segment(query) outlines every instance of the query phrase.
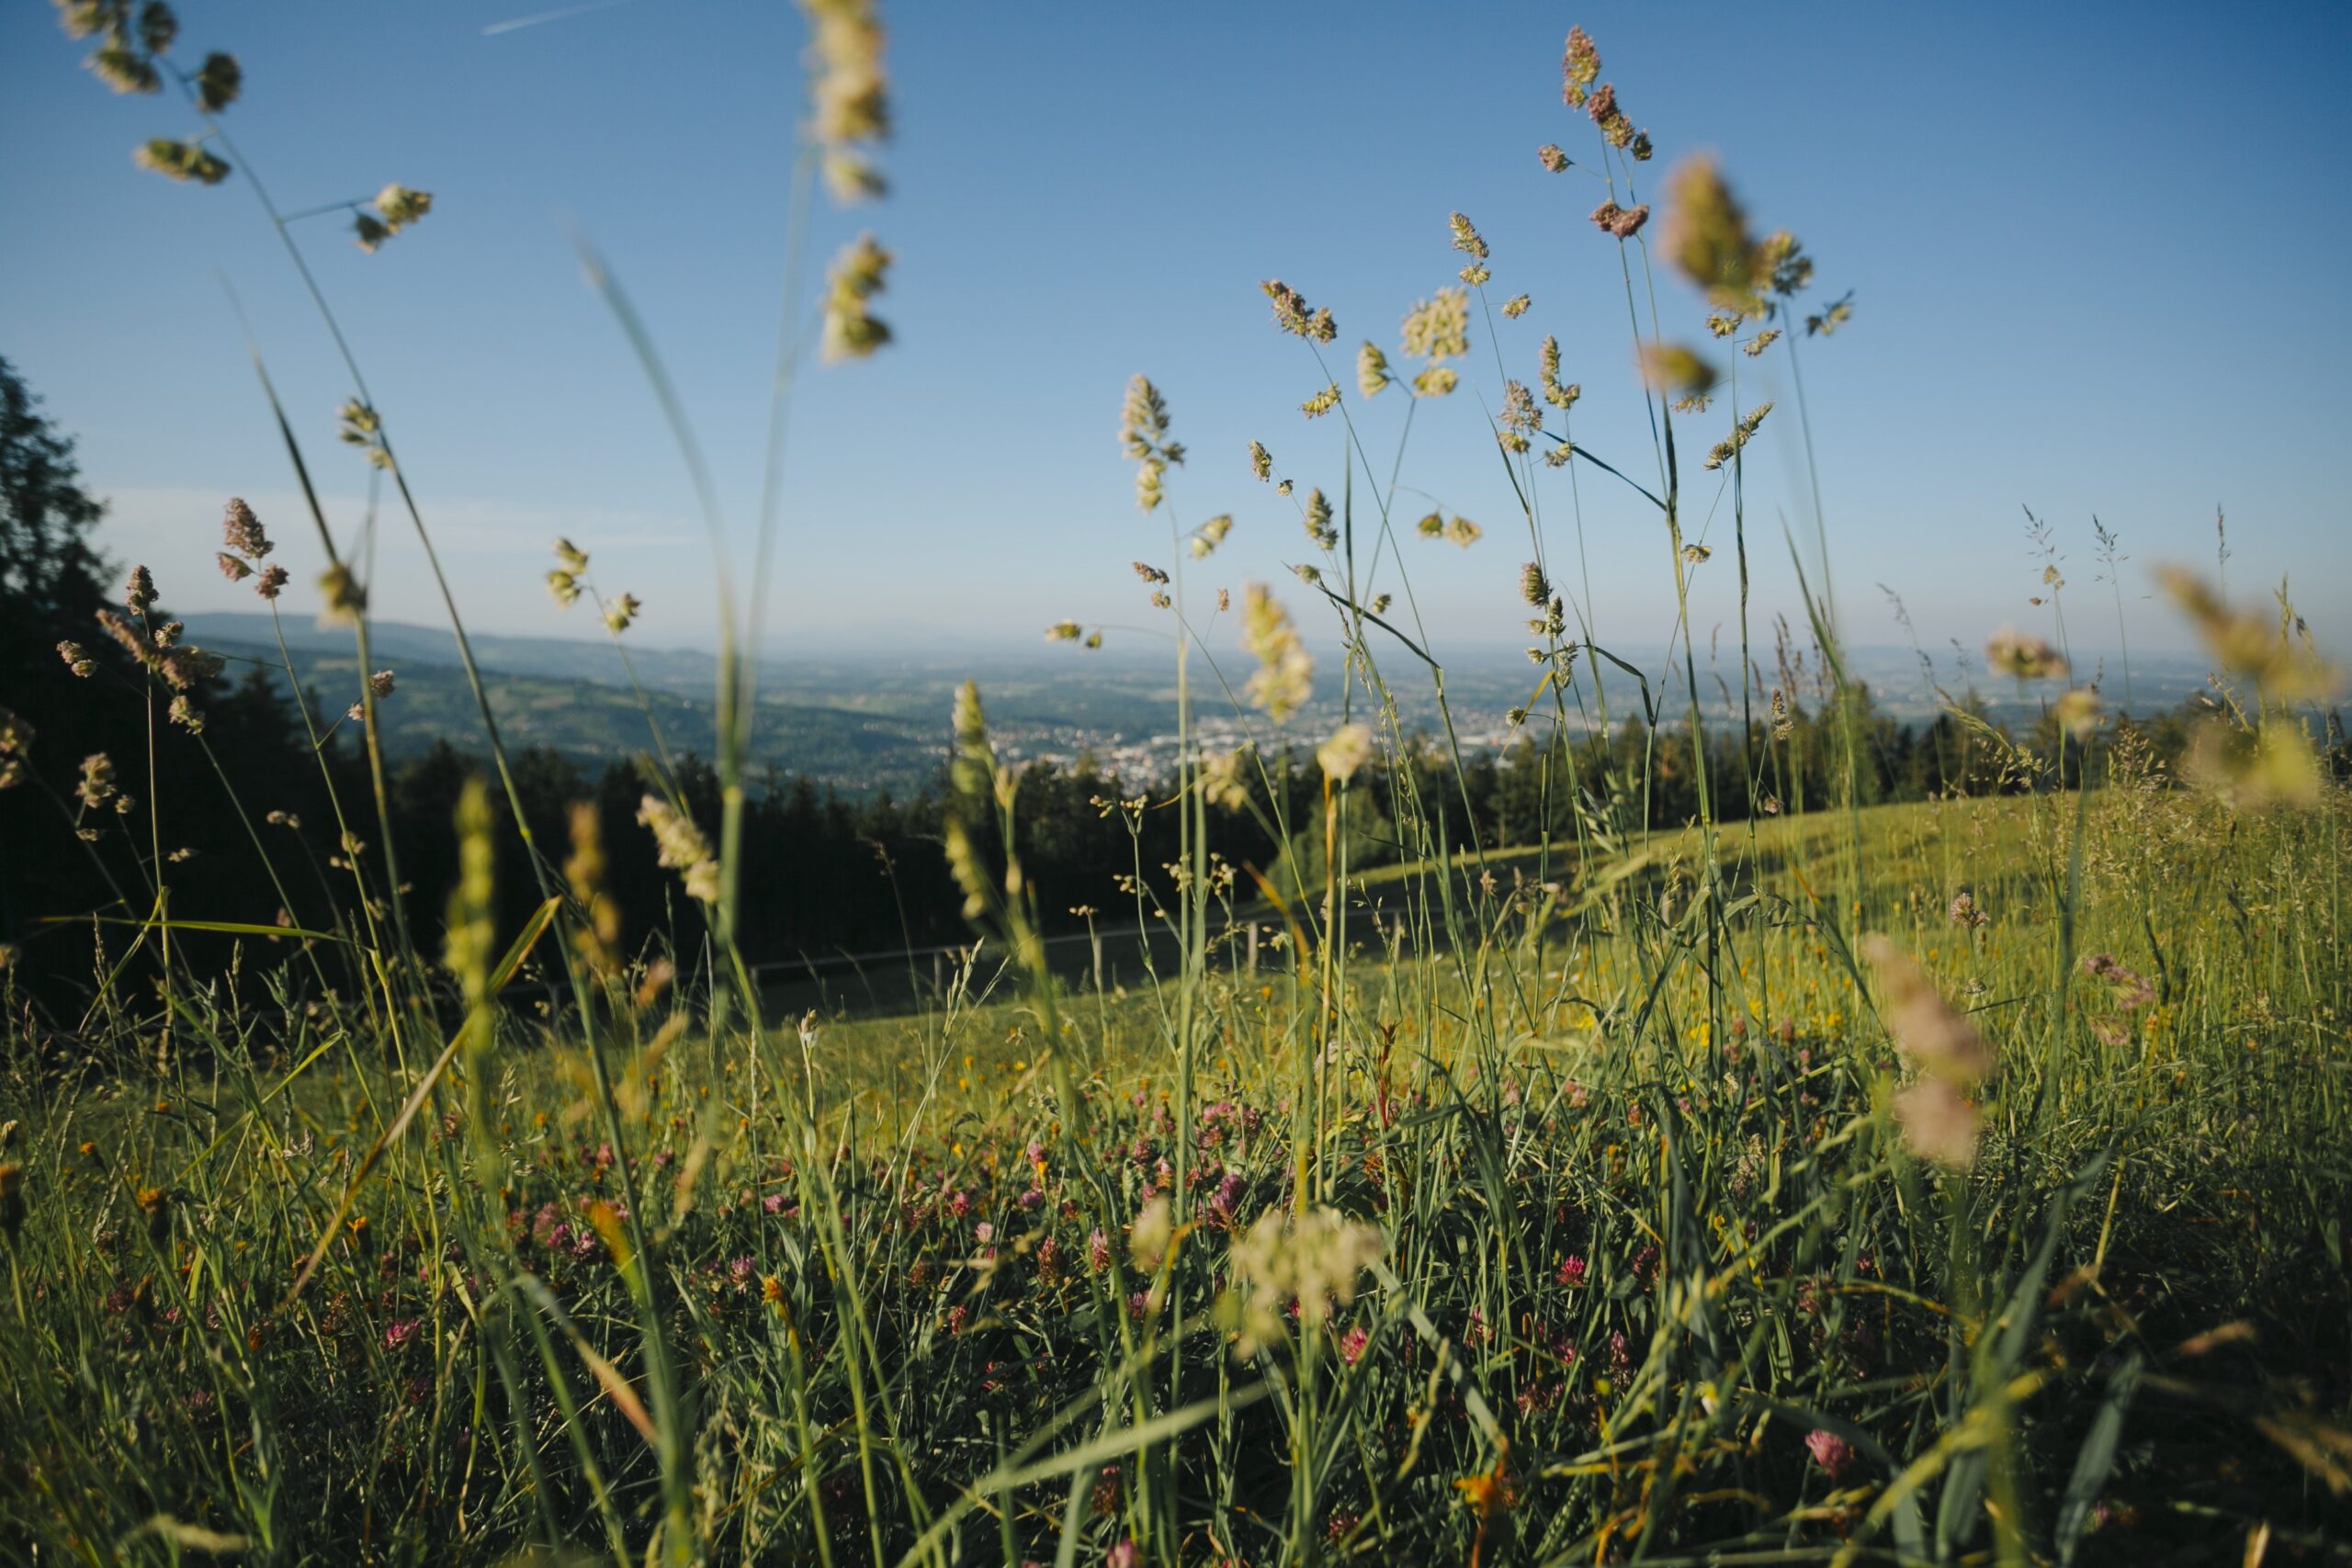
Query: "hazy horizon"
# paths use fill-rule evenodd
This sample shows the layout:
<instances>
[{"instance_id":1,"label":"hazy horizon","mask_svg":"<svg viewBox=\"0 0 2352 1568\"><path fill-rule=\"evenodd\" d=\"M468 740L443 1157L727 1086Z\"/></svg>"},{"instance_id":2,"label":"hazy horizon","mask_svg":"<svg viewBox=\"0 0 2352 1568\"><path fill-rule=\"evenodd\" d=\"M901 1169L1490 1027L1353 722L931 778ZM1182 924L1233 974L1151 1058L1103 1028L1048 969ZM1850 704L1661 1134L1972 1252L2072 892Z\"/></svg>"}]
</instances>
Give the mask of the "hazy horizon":
<instances>
[{"instance_id":1,"label":"hazy horizon","mask_svg":"<svg viewBox=\"0 0 2352 1568\"><path fill-rule=\"evenodd\" d=\"M762 647L762 661L771 665L820 665L833 662L933 664L970 656L1033 661L1082 677L1090 662L1167 670L1172 681L1173 645L1138 637L1107 639L1102 648L1089 649L1008 629L950 630L913 642L876 630L833 635L821 642L771 636ZM1891 637L1867 636L1840 645L1845 652L1912 661L1923 650L1941 666L1963 654L1975 679L2007 688L2015 682L1984 671L1982 647L1943 641L1914 645ZM586 618L578 623L511 633L467 626L476 644L509 643L605 649L609 641L602 626ZM1450 641L1453 660L1478 663L1523 664L1525 635L1463 636ZM350 651L349 632L338 624L298 616L280 620L291 646ZM716 640L657 640L630 635L626 641L632 657L687 657L715 664ZM2211 666L2210 655L2197 647L2141 648L2135 643L2129 651L2131 660L2175 671ZM257 632L270 624L267 613L235 604L183 613L197 631L235 621ZM2098 639L2096 626L2088 637L2075 636L2069 644L2086 677L2099 661L2112 661L2119 679L2125 650ZM448 624L374 616L370 624L379 635L389 630L453 639ZM1668 657L1668 641L1654 637L1605 643L1610 650L1640 661ZM1221 657L1234 645L1232 615L1212 620L1200 645ZM1705 628L1701 628L1701 668L1732 665L1736 638L1719 638L1711 656ZM1758 622L1753 653L1761 666L1772 662L1771 626ZM1374 630L1374 654L1385 661L1404 650ZM1792 629L1808 659L1812 657L1810 638ZM1679 660L1679 637L1670 647Z\"/></svg>"}]
</instances>

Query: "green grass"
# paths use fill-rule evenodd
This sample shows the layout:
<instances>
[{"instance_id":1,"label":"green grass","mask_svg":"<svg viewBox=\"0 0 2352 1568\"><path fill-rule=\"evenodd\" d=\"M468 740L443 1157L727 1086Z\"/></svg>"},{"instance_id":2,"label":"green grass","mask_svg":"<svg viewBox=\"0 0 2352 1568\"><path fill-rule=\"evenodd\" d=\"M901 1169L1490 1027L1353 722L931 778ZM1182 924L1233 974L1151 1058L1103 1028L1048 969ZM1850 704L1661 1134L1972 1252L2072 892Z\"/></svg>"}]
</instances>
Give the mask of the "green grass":
<instances>
[{"instance_id":1,"label":"green grass","mask_svg":"<svg viewBox=\"0 0 2352 1568\"><path fill-rule=\"evenodd\" d=\"M1460 380L1501 412L1490 437L1517 494L1537 647L1527 732L1544 750L1550 843L1484 854L1464 851L1448 801L1462 758L1392 515L1412 425L1377 454L1357 423L1376 365L1343 394L1321 315L1270 284L1278 325L1299 339L1303 389L1349 443L1340 472L1299 494L1316 585L1294 596L1335 615L1350 720L1323 752L1323 795L1295 821L1247 754L1204 750L1200 698L1242 672L1210 669L1197 637L1221 536L1175 519L1187 492L1165 400L1141 377L1128 389L1124 448L1138 465L1138 501L1164 524L1180 739L1175 773L1110 810L1176 813L1178 855L1133 871L1130 915L1173 939L1144 947L1142 981L1114 993L1057 976L1014 831L1015 770L999 764L978 694L959 694L944 851L981 944L902 1017L775 1017L737 942L758 625L781 527L771 483L752 566L709 501L722 635L710 742L721 809L695 824L650 759L642 820L708 936L635 956L610 949L614 929L592 813L527 858L537 912L521 931L497 930L490 784L477 781L453 824L461 871L447 911L402 900L380 761L385 716L362 698L373 798L339 798L347 886L331 934L247 930L234 964L196 972L151 824L152 904L125 898L97 928L109 957L78 1010L44 1009L6 975L0 1548L24 1561L511 1562L528 1554L683 1563L2177 1563L2343 1559L2352 1484L2352 1047L2345 886L2352 807L2313 762L2314 702L2329 684L2292 611L2240 613L2182 583L2230 699L2201 730L2180 778L2088 694L2042 687L2074 726L1999 764L2014 794L1861 809L1825 519L1804 517L1810 667L1825 673L1817 726L1783 728L1785 692L1744 689L1743 801L1710 799L1690 827L1649 831L1657 767L1606 764L1571 741L1631 678L1587 644L1593 590L1567 583L1582 485L1628 484L1655 507L1661 564L1686 604L1685 505L1746 559L1736 383L1722 405L1636 388L1656 449L1604 460L1567 437L1573 397L1538 404L1496 358L1493 382L1466 340L1518 312L1486 296L1489 256L1457 214L1447 272L1478 264L1419 309L1392 375L1433 402ZM1623 257L1634 345L1657 350L1735 310L1736 346L1771 350L1800 390L1796 327L1841 325L1781 237L1758 237L1702 165L1684 165L1667 212L1593 236ZM804 301L806 209L819 166L873 147L839 121L880 39L861 5L829 9L816 63L832 109L795 159L786 299ZM1313 656L1292 617L1261 590L1241 612L1258 675L1237 716L1293 707ZM854 358L888 333L870 316L886 257L853 248L822 297L822 341ZM1650 173L1631 125L1606 115L1577 158L1571 198L1633 201ZM582 248L707 500L716 494L653 345L616 281ZM348 415L355 444L429 546L426 505L408 490L381 410ZM1793 732L1843 752L1831 794L1773 815ZM1281 863L1235 865L1212 840L1205 800L1239 801ZM1696 686L1660 693L1670 762L1705 758ZM788 311L767 461L774 474L808 340ZM497 706L459 640L499 787L514 795ZM1380 819L1401 863L1356 871L1356 824ZM2020 678L2064 675L2061 653L2018 637L2004 649ZM1407 733L1397 693L1427 685L1433 737ZM1276 939L1253 969L1231 945L1237 914Z\"/></svg>"},{"instance_id":2,"label":"green grass","mask_svg":"<svg viewBox=\"0 0 2352 1568\"><path fill-rule=\"evenodd\" d=\"M655 1219L656 1299L693 1393L697 1540L718 1558L809 1551L820 1507L838 1552L863 1562L869 1507L893 1560L933 1519L985 1560L1001 1533L1044 1554L1071 1521L1090 1557L1168 1518L1188 1561L1314 1553L1466 1557L1481 1532L1455 1483L1500 1468L1514 1505L1485 1521L1494 1561L1589 1560L1627 1541L1826 1555L1841 1534L1931 1556L1954 1461L1873 1525L1891 1482L1994 1409L2003 1483L2045 1540L2086 1529L2094 1561L2165 1561L2265 1520L2315 1537L2331 1513L2287 1438L2341 1417L2346 1116L2341 815L2244 823L2178 795L2113 790L2092 801L2083 940L2163 980L2161 998L2124 1012L2081 983L2060 1012L2049 965L2065 798L1940 804L1864 814L1869 916L1928 960L2002 1055L1974 1178L1937 1178L1903 1153L1882 1108L1896 1063L1822 925L1797 918L1743 926L1713 986L1691 928L1634 877L1532 949L1536 920L1510 913L1472 951L1367 956L1351 976L1311 1161L1319 1195L1381 1225L1395 1284L1366 1288L1324 1327L1235 1357L1216 1313L1229 1233L1284 1197L1290 1097L1320 1010L1294 967L1203 977L1203 1096L1229 1100L1195 1142L1194 1223L1148 1305L1123 1239L1096 1273L1087 1244L1131 1226L1174 1143L1161 991L1062 1000L1090 1130L1063 1143L1032 1001L956 993L915 1017L830 1022L714 1060L691 997L617 1009L608 1024L633 1177L610 1165L576 1034L508 1018L491 1060L486 1130L448 1100L388 1153L300 1298L284 1292L413 1073L380 1062L381 1032L356 1012L287 1023L183 999L176 1066L158 1082L127 1061L60 1064L53 1041L20 1040L9 1091L30 1213L8 1251L17 1317L7 1337L15 1515L48 1552L101 1556L156 1514L310 1558L362 1539L386 1557L492 1557L540 1535L597 1540L601 1486L620 1540L642 1540L655 1462L570 1334L627 1381L644 1376L628 1287L588 1207L630 1190ZM850 1314L820 1258L860 1278L868 1436L886 1452L869 1503L859 1464ZM2065 1494L2108 1400L2125 1420L2086 1514ZM1082 1442L1148 1424L1118 1410L1142 1397L1179 1424L1159 1441ZM1957 867L1994 921L1972 934L1945 918ZM1860 1457L1833 1476L1804 1447L1809 1431L1839 1433ZM1973 1505L1942 1524L1959 1551L1984 1518ZM2199 1355L2183 1342L2241 1323L2252 1331Z\"/></svg>"}]
</instances>

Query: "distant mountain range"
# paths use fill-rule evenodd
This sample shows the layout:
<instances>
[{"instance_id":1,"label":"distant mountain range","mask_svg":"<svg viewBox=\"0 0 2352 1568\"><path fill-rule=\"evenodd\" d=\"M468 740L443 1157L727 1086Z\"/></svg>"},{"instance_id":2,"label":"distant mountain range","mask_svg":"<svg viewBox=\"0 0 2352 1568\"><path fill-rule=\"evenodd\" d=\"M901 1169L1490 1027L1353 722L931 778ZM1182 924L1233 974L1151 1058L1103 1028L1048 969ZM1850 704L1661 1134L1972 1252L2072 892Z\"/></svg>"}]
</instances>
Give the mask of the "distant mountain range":
<instances>
[{"instance_id":1,"label":"distant mountain range","mask_svg":"<svg viewBox=\"0 0 2352 1568\"><path fill-rule=\"evenodd\" d=\"M1177 717L1172 653L1163 649L1040 647L1034 650L919 649L890 658L781 658L763 663L752 760L852 795L916 790L935 778L945 757L949 705L961 680L978 681L1000 749L1014 758L1095 755L1108 765L1147 773L1171 755ZM711 755L716 660L709 653L627 644L627 661L611 641L472 635L469 642L509 747L548 746L590 766L623 760L649 749ZM397 671L398 690L382 709L388 749L397 757L417 754L445 736L463 750L481 749L481 721L449 630L379 621L369 627L373 663ZM328 717L356 700L360 675L348 629L253 614L203 613L187 615L189 638L232 660L280 670L279 629L303 686ZM1480 650L1446 666L1446 690L1457 733L1472 748L1501 742L1505 710L1528 701L1540 674L1523 657ZM1850 673L1869 685L1881 709L1908 723L1931 719L1939 703L1914 649L1871 646L1846 650ZM1227 745L1244 733L1223 688L1241 689L1249 657L1226 647L1196 656L1193 686L1201 728ZM2132 660L2133 700L2143 711L2172 706L2205 685L2201 660L2159 654ZM2013 682L1960 669L1949 651L1935 665L1934 681L1951 692L1973 686L1999 716L2027 717L2053 692L2020 692ZM1399 648L1374 646L1407 724L1435 725L1437 710L1426 668ZM1615 652L1644 671L1668 720L1687 712L1688 684L1656 647ZM1340 717L1336 661L1324 659L1316 704L1288 724L1293 738L1317 739ZM1740 689L1736 657L1699 672L1702 708L1721 716L1736 711ZM1613 720L1640 710L1636 684L1614 665L1602 664ZM1760 658L1766 687L1755 696L1760 713L1776 672ZM2110 702L2120 700L2120 666L2104 682Z\"/></svg>"}]
</instances>

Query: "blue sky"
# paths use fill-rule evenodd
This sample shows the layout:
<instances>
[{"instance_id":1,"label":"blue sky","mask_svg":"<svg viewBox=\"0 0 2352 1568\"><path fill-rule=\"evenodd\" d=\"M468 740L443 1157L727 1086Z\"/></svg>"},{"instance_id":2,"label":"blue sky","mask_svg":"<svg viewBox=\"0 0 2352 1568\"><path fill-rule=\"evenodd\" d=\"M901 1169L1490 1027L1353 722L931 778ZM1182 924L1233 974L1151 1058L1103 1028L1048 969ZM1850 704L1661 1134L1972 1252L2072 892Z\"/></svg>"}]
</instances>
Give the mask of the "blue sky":
<instances>
[{"instance_id":1,"label":"blue sky","mask_svg":"<svg viewBox=\"0 0 2352 1568\"><path fill-rule=\"evenodd\" d=\"M1600 190L1537 166L1538 143L1593 152L1591 126L1559 105L1557 59L1568 23L1587 25L1630 113L1659 144L1649 182L1691 151L1714 150L1760 226L1792 228L1818 259L1825 295L1856 290L1852 326L1802 351L1841 614L1853 641L1899 639L1876 583L1895 588L1931 644L2040 619L2021 507L2055 525L2077 646L2109 647L2116 612L2091 558L2094 512L2121 534L2133 648L2182 642L2143 573L2162 558L2211 563L2215 503L2229 507L2232 591L2249 598L2291 572L2297 600L2338 649L2352 589L2337 367L2352 317L2342 259L2352 251L2352 9L2335 6L1604 6L931 5L890 8L897 137L889 201L819 220L818 255L870 226L899 256L879 308L899 340L876 360L808 377L797 414L771 647L879 648L1031 639L1052 619L1149 621L1127 562L1169 557L1165 523L1139 516L1114 433L1125 378L1152 375L1193 454L1170 491L1183 521L1235 513L1234 537L1193 580L1202 589L1272 577L1306 554L1295 512L1243 469L1254 436L1302 483L1339 486L1340 427L1296 412L1321 380L1299 343L1273 332L1257 281L1279 276L1339 315L1334 370L1454 271L1445 217L1466 210L1494 246L1495 298L1535 297L1499 344L1509 374L1530 381L1544 333L1563 338L1581 442L1637 473L1652 466L1613 244L1585 220ZM187 0L181 50L239 54L247 84L229 127L288 209L368 194L392 179L434 192L433 215L371 257L322 219L301 240L351 333L473 625L507 633L586 635L538 586L553 533L592 550L602 582L642 595L649 642L708 645L709 558L680 467L618 332L579 279L568 224L605 250L669 356L739 528L752 517L775 316L800 39L797 11L724 0L640 0L485 37L545 0L365 7ZM139 141L190 128L175 101L111 96L40 4L0 10L0 338L115 507L109 547L151 563L175 608L253 608L209 566L222 497L253 498L303 580L316 564L221 282L243 298L341 524L356 522L366 473L334 440L334 408L350 390L239 174L216 190L176 186L130 165ZM1420 411L1404 479L1487 529L1472 550L1408 539L1407 562L1440 649L1522 641L1513 579L1529 545L1480 412L1500 383L1482 321L1460 394ZM1661 642L1673 608L1661 530L1632 492L1588 476L1581 513L1601 641ZM1749 465L1758 614L1796 607L1780 519L1811 536L1785 361L1776 353L1744 370L1740 399L1779 398ZM405 525L388 518L378 614L428 622L439 615ZM1729 549L1697 574L1698 636L1736 632ZM1555 571L1577 548L1566 476L1544 474L1544 523ZM1396 391L1361 411L1366 441L1384 467L1405 410ZM1690 528L1727 547L1729 510L1692 485ZM1661 274L1668 329L1698 333L1704 308Z\"/></svg>"}]
</instances>

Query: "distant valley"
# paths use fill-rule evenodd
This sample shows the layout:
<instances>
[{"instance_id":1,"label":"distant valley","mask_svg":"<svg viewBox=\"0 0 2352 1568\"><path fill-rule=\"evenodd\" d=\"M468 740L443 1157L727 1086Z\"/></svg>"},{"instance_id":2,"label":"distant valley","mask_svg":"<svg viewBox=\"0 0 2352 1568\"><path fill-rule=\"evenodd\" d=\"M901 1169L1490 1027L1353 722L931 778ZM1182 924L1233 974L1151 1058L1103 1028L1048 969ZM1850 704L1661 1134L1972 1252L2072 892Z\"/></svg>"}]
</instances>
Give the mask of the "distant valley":
<instances>
[{"instance_id":1,"label":"distant valley","mask_svg":"<svg viewBox=\"0 0 2352 1568\"><path fill-rule=\"evenodd\" d=\"M1069 760L1085 752L1128 776L1148 776L1173 757L1177 706L1172 658L1167 651L1040 645L1036 649L947 649L890 657L779 657L763 664L752 762L850 795L915 792L934 780L945 758L947 715L954 688L967 676L979 682L999 748L1011 758ZM507 745L550 748L593 768L657 749L710 756L716 660L705 651L628 646L628 661L610 641L474 635L469 642ZM462 750L481 750L481 725L452 634L447 630L384 621L370 626L372 661L397 673L397 693L381 709L388 748L395 757L414 756L445 737ZM1540 673L1517 653L1477 650L1446 666L1446 693L1464 747L1478 750L1508 742L1505 711L1529 701ZM289 618L279 624L299 676L322 715L332 718L356 698L359 672L348 630ZM1871 646L1849 650L1849 662L1882 710L1906 723L1932 719L1937 703L1913 649ZM1257 714L1245 732L1224 689L1242 687L1249 656L1228 646L1196 654L1192 681L1201 730L1212 745L1227 746L1268 728ZM187 616L189 638L242 665L283 671L277 633L268 615L207 612ZM2203 660L2164 654L2133 660L2133 698L2142 710L2173 705L2203 687ZM1377 647L1407 726L1438 728L1435 699L1412 654ZM1688 714L1688 683L1655 648L1620 654L1643 670L1666 723ZM1337 661L1326 656L1317 673L1317 702L1279 733L1311 743L1341 718ZM1736 660L1699 674L1702 709L1719 719L1733 716L1740 697ZM2019 693L2011 681L1988 681L1978 667L1973 682L1998 716L2029 720L2044 693ZM1612 724L1642 710L1639 686L1615 664L1602 664ZM1950 690L1964 689L1966 678L1947 650L1934 678ZM1774 676L1768 667L1755 702L1760 714ZM2106 681L2110 701L2120 696L2120 671Z\"/></svg>"}]
</instances>

